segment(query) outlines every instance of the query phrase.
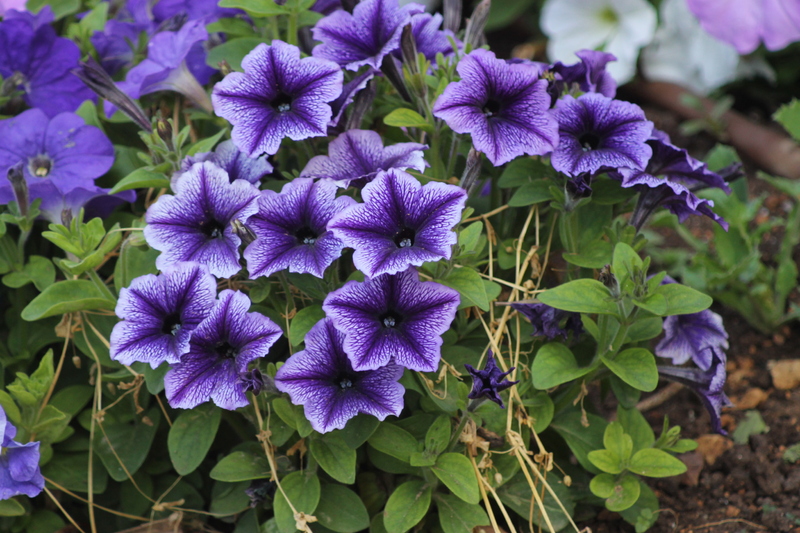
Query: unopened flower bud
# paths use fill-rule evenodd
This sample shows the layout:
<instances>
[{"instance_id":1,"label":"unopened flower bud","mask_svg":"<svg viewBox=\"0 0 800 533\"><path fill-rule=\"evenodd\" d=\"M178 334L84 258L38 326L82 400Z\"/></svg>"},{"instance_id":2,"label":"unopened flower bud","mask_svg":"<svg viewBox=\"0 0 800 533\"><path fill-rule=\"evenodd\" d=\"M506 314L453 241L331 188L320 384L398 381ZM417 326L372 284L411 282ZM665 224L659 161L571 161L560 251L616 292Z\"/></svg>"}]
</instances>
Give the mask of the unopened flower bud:
<instances>
[{"instance_id":1,"label":"unopened flower bud","mask_svg":"<svg viewBox=\"0 0 800 533\"><path fill-rule=\"evenodd\" d=\"M246 247L250 244L256 239L256 235L251 228L237 219L234 219L231 223L234 233L242 240L242 245Z\"/></svg>"},{"instance_id":2,"label":"unopened flower bud","mask_svg":"<svg viewBox=\"0 0 800 533\"><path fill-rule=\"evenodd\" d=\"M621 294L620 286L617 277L610 271L610 265L605 265L601 270L598 277L598 281L602 283L607 287L613 298L619 298Z\"/></svg>"},{"instance_id":3,"label":"unopened flower bud","mask_svg":"<svg viewBox=\"0 0 800 533\"><path fill-rule=\"evenodd\" d=\"M472 15L469 19L466 27L464 40L465 44L471 45L473 49L477 48L482 45L485 39L483 33L490 14L491 0L482 0L475 8Z\"/></svg>"},{"instance_id":4,"label":"unopened flower bud","mask_svg":"<svg viewBox=\"0 0 800 533\"><path fill-rule=\"evenodd\" d=\"M463 0L444 0L443 5L443 29L453 32L454 34L458 32L461 26L462 8L462 4Z\"/></svg>"},{"instance_id":5,"label":"unopened flower bud","mask_svg":"<svg viewBox=\"0 0 800 533\"><path fill-rule=\"evenodd\" d=\"M20 213L24 217L26 217L28 213L28 208L30 203L27 183L24 176L23 167L23 162L20 162L8 169L7 177L12 186L13 191Z\"/></svg>"},{"instance_id":6,"label":"unopened flower bud","mask_svg":"<svg viewBox=\"0 0 800 533\"><path fill-rule=\"evenodd\" d=\"M107 100L130 118L140 127L147 132L151 131L150 121L136 102L118 88L115 83L108 74L91 56L86 62L80 63L79 68L73 69L72 73L80 79L93 91L99 96Z\"/></svg>"},{"instance_id":7,"label":"unopened flower bud","mask_svg":"<svg viewBox=\"0 0 800 533\"><path fill-rule=\"evenodd\" d=\"M401 38L401 49L403 62L411 74L418 74L417 63L417 51L416 44L412 29L412 24L410 23L403 27Z\"/></svg>"},{"instance_id":8,"label":"unopened flower bud","mask_svg":"<svg viewBox=\"0 0 800 533\"><path fill-rule=\"evenodd\" d=\"M469 192L476 183L481 170L481 152L477 151L473 146L469 152L467 158L466 165L459 184L464 189L469 193Z\"/></svg>"},{"instance_id":9,"label":"unopened flower bud","mask_svg":"<svg viewBox=\"0 0 800 533\"><path fill-rule=\"evenodd\" d=\"M224 59L218 63L218 67L220 71L223 76L226 76L232 72L233 72L233 70L229 63L225 60Z\"/></svg>"}]
</instances>

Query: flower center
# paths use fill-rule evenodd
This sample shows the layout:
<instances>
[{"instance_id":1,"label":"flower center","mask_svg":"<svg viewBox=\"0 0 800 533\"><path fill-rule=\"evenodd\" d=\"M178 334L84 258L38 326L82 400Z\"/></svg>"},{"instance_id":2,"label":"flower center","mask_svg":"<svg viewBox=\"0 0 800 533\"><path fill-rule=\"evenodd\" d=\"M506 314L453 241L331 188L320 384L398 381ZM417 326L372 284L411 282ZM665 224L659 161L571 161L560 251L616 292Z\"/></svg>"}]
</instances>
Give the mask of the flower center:
<instances>
[{"instance_id":1,"label":"flower center","mask_svg":"<svg viewBox=\"0 0 800 533\"><path fill-rule=\"evenodd\" d=\"M312 229L307 226L304 226L295 232L295 236L298 242L298 243L306 245L314 245L318 237L318 236Z\"/></svg>"},{"instance_id":2,"label":"flower center","mask_svg":"<svg viewBox=\"0 0 800 533\"><path fill-rule=\"evenodd\" d=\"M413 246L414 244L415 231L412 229L404 226L394 237L394 241L398 248L407 248Z\"/></svg>"},{"instance_id":3,"label":"flower center","mask_svg":"<svg viewBox=\"0 0 800 533\"><path fill-rule=\"evenodd\" d=\"M239 351L236 347L232 346L228 341L223 341L216 344L215 349L218 356L224 359L234 359L238 355Z\"/></svg>"},{"instance_id":4,"label":"flower center","mask_svg":"<svg viewBox=\"0 0 800 533\"><path fill-rule=\"evenodd\" d=\"M291 105L293 98L285 93L281 91L270 103L271 107L272 107L280 113L284 113L291 110Z\"/></svg>"},{"instance_id":5,"label":"flower center","mask_svg":"<svg viewBox=\"0 0 800 533\"><path fill-rule=\"evenodd\" d=\"M601 140L599 136L592 132L586 132L579 137L578 141L582 148L584 152L586 152L597 149L600 146Z\"/></svg>"},{"instance_id":6,"label":"flower center","mask_svg":"<svg viewBox=\"0 0 800 533\"><path fill-rule=\"evenodd\" d=\"M606 23L615 25L619 22L619 18L616 12L612 7L606 7L598 13L598 19Z\"/></svg>"},{"instance_id":7,"label":"flower center","mask_svg":"<svg viewBox=\"0 0 800 533\"><path fill-rule=\"evenodd\" d=\"M211 219L206 221L202 224L200 228L202 233L211 239L220 238L224 237L225 226L215 219Z\"/></svg>"},{"instance_id":8,"label":"flower center","mask_svg":"<svg viewBox=\"0 0 800 533\"><path fill-rule=\"evenodd\" d=\"M388 311L378 317L383 327L388 328L396 328L402 321L402 317L394 311Z\"/></svg>"},{"instance_id":9,"label":"flower center","mask_svg":"<svg viewBox=\"0 0 800 533\"><path fill-rule=\"evenodd\" d=\"M501 108L501 104L497 99L491 98L484 104L483 111L485 116L490 117L494 115L498 114Z\"/></svg>"},{"instance_id":10,"label":"flower center","mask_svg":"<svg viewBox=\"0 0 800 533\"><path fill-rule=\"evenodd\" d=\"M351 379L344 377L339 381L339 385L342 390L346 390L352 388L354 385Z\"/></svg>"},{"instance_id":11,"label":"flower center","mask_svg":"<svg viewBox=\"0 0 800 533\"><path fill-rule=\"evenodd\" d=\"M173 313L164 318L161 330L163 334L176 336L180 330L182 326L180 319L180 315L177 313Z\"/></svg>"},{"instance_id":12,"label":"flower center","mask_svg":"<svg viewBox=\"0 0 800 533\"><path fill-rule=\"evenodd\" d=\"M52 161L46 154L39 154L29 160L29 170L32 175L37 177L44 178L48 176L52 169Z\"/></svg>"}]
</instances>

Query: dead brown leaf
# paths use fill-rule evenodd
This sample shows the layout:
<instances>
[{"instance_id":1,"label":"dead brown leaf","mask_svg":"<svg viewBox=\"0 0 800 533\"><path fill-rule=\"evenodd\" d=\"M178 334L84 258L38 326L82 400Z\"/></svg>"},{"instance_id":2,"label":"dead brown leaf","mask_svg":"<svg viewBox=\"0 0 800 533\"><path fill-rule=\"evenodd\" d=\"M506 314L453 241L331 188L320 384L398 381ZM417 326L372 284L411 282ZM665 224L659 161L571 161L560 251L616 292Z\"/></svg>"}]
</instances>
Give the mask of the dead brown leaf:
<instances>
[{"instance_id":1,"label":"dead brown leaf","mask_svg":"<svg viewBox=\"0 0 800 533\"><path fill-rule=\"evenodd\" d=\"M775 388L781 390L787 390L792 389L800 385L800 359L790 359L792 360L768 361L767 366L770 371Z\"/></svg>"},{"instance_id":2,"label":"dead brown leaf","mask_svg":"<svg viewBox=\"0 0 800 533\"><path fill-rule=\"evenodd\" d=\"M687 471L682 474L678 477L678 481L683 484L693 487L697 486L699 483L699 478L704 466L704 456L696 450L695 451L679 455L679 459L687 466Z\"/></svg>"},{"instance_id":3,"label":"dead brown leaf","mask_svg":"<svg viewBox=\"0 0 800 533\"><path fill-rule=\"evenodd\" d=\"M762 389L757 387L749 388L741 397L731 399L737 408L742 410L753 409L759 405L769 397L769 394Z\"/></svg>"},{"instance_id":4,"label":"dead brown leaf","mask_svg":"<svg viewBox=\"0 0 800 533\"><path fill-rule=\"evenodd\" d=\"M696 450L703 458L708 466L713 465L716 460L726 451L733 447L733 440L718 434L707 434L696 439L698 446Z\"/></svg>"}]
</instances>

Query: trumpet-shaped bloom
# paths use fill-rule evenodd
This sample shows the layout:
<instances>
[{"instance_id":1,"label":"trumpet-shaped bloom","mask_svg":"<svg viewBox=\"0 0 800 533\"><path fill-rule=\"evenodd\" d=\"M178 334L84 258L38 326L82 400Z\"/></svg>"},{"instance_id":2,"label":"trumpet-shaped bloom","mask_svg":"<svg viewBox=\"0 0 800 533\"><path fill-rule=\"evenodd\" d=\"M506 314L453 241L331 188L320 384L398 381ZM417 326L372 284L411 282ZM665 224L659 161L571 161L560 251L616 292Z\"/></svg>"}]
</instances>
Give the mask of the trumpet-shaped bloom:
<instances>
[{"instance_id":1,"label":"trumpet-shaped bloom","mask_svg":"<svg viewBox=\"0 0 800 533\"><path fill-rule=\"evenodd\" d=\"M542 303L525 304L527 303L515 303L510 306L518 311L530 321L533 327L532 336L543 336L551 340L559 336L563 337L566 340L571 330L575 339L583 330L580 314L559 310Z\"/></svg>"},{"instance_id":2,"label":"trumpet-shaped bloom","mask_svg":"<svg viewBox=\"0 0 800 533\"><path fill-rule=\"evenodd\" d=\"M243 73L234 72L227 75L224 80L215 85L212 96L215 112L233 124L232 140L244 152L253 157L263 153L272 154L276 153L284 137L297 140L326 135L328 124L332 116L331 103L342 93L343 73L335 63L314 57L300 59L300 49L275 39L270 46L261 43L242 60Z\"/></svg>"},{"instance_id":3,"label":"trumpet-shaped bloom","mask_svg":"<svg viewBox=\"0 0 800 533\"><path fill-rule=\"evenodd\" d=\"M164 362L178 363L183 355L189 351L189 340L195 328L207 317L213 306L216 294L216 281L205 266L195 263L178 263L157 276L151 274L135 278L129 287L121 289L115 312L122 321L115 325L110 338L110 358L127 365L137 362L149 363L154 369Z\"/></svg>"},{"instance_id":4,"label":"trumpet-shaped bloom","mask_svg":"<svg viewBox=\"0 0 800 533\"><path fill-rule=\"evenodd\" d=\"M669 316L664 319L664 329L665 335L655 348L655 354L660 357L669 358L676 365L684 364L691 359L703 370L708 370L712 363L712 352L726 350L728 346L728 335L724 328L721 316L709 310L705 310L698 313Z\"/></svg>"},{"instance_id":5,"label":"trumpet-shaped bloom","mask_svg":"<svg viewBox=\"0 0 800 533\"><path fill-rule=\"evenodd\" d=\"M511 368L506 372L502 372L496 363L492 352L488 351L486 364L483 370L477 370L469 364L464 365L472 377L473 381L473 386L471 391L467 397L471 399L486 398L498 404L502 408L506 407L498 393L520 382L518 381L508 381L507 377L516 367Z\"/></svg>"},{"instance_id":6,"label":"trumpet-shaped bloom","mask_svg":"<svg viewBox=\"0 0 800 533\"><path fill-rule=\"evenodd\" d=\"M653 123L647 120L641 108L631 103L615 100L597 93L586 93L576 99L567 94L556 103L554 113L558 121L560 138L557 146L551 158L552 165L557 170L572 176L582 173L590 173L622 167L644 169L652 154L652 149L646 142L650 137L653 130Z\"/></svg>"},{"instance_id":7,"label":"trumpet-shaped bloom","mask_svg":"<svg viewBox=\"0 0 800 533\"><path fill-rule=\"evenodd\" d=\"M246 390L253 390L252 374L248 375L248 365L255 360L265 356L281 334L281 329L268 318L256 312L247 312L250 306L250 300L244 293L224 289L205 320L199 324L192 334L188 352L182 356L180 363L173 365L164 378L166 395L171 407L188 409L210 400L221 408L232 410L247 405Z\"/></svg>"},{"instance_id":8,"label":"trumpet-shaped bloom","mask_svg":"<svg viewBox=\"0 0 800 533\"><path fill-rule=\"evenodd\" d=\"M398 0L364 0L356 5L352 13L339 9L316 23L312 31L315 40L322 43L313 49L314 56L335 62L348 70L357 71L362 65L368 65L376 70L380 69L383 58L400 47L400 40L403 27L411 21L411 16L425 11L423 6L412 3L399 8Z\"/></svg>"},{"instance_id":9,"label":"trumpet-shaped bloom","mask_svg":"<svg viewBox=\"0 0 800 533\"><path fill-rule=\"evenodd\" d=\"M268 276L278 271L287 269L291 272L306 273L322 278L326 268L341 255L344 243L327 230L327 224L334 215L355 202L351 197L335 197L337 186L329 180L314 181L308 178L297 178L285 185L280 193L268 190L262 191L258 201L258 212L250 218L248 224L257 237L244 251L250 277Z\"/></svg>"},{"instance_id":10,"label":"trumpet-shaped bloom","mask_svg":"<svg viewBox=\"0 0 800 533\"><path fill-rule=\"evenodd\" d=\"M370 277L386 273L392 274L404 271L410 266L419 266L425 262L449 258L457 238L452 229L459 221L466 199L466 192L458 187L438 182L432 182L423 186L412 176L405 172L393 169L379 175L362 190L363 204L353 205L335 216L327 226L347 246L355 249L353 259L356 267Z\"/></svg>"},{"instance_id":11,"label":"trumpet-shaped bloom","mask_svg":"<svg viewBox=\"0 0 800 533\"><path fill-rule=\"evenodd\" d=\"M33 442L22 444L13 440L17 432L16 428L8 419L4 409L0 405L0 458L0 500L6 500L21 494L31 497L38 495L44 488L45 482L39 467L40 452L39 448L40 442Z\"/></svg>"},{"instance_id":12,"label":"trumpet-shaped bloom","mask_svg":"<svg viewBox=\"0 0 800 533\"><path fill-rule=\"evenodd\" d=\"M381 420L390 415L398 416L402 410L404 387L397 382L403 373L403 368L395 364L390 364L374 370L355 372L343 348L344 334L334 327L331 319L323 319L314 326L305 337L305 349L292 355L276 374L275 382L278 389L288 394L294 404L304 406L305 414L314 429L321 433L344 428L348 420L361 413L369 414Z\"/></svg>"},{"instance_id":13,"label":"trumpet-shaped bloom","mask_svg":"<svg viewBox=\"0 0 800 533\"><path fill-rule=\"evenodd\" d=\"M442 334L450 327L460 301L457 291L434 282L421 282L415 270L410 269L396 275L381 275L362 282L350 281L341 288L329 294L323 304L323 308L336 327L345 334L344 348L355 370L373 370L392 362L413 370L431 372L437 369L441 354Z\"/></svg>"},{"instance_id":14,"label":"trumpet-shaped bloom","mask_svg":"<svg viewBox=\"0 0 800 533\"><path fill-rule=\"evenodd\" d=\"M310 160L301 173L301 177L328 178L336 181L338 185L345 187L355 182L362 186L373 179L379 172L394 169L404 170L411 168L420 172L424 172L425 164L422 151L428 146L416 143L400 143L384 147L382 138L378 133L370 130L348 130L329 144L329 155L316 156Z\"/></svg>"},{"instance_id":15,"label":"trumpet-shaped bloom","mask_svg":"<svg viewBox=\"0 0 800 533\"><path fill-rule=\"evenodd\" d=\"M186 157L181 163L181 173L177 173L172 179L173 184L181 175L189 170L195 163L209 161L226 171L231 182L241 179L257 186L265 176L273 173L274 169L266 156L251 158L237 148L231 139L219 144L213 152L205 152Z\"/></svg>"},{"instance_id":16,"label":"trumpet-shaped bloom","mask_svg":"<svg viewBox=\"0 0 800 533\"><path fill-rule=\"evenodd\" d=\"M162 252L156 260L156 265L162 270L172 264L184 261L194 261L207 264L211 273L219 277L231 277L240 271L239 248L241 240L231 227L234 220L245 223L249 217L257 212L258 190L243 179L230 183L227 173L212 163L197 163L192 169L179 178L175 186L175 195L164 195L147 210L146 217L147 225L143 232L149 245Z\"/></svg>"},{"instance_id":17,"label":"trumpet-shaped bloom","mask_svg":"<svg viewBox=\"0 0 800 533\"><path fill-rule=\"evenodd\" d=\"M534 155L543 155L553 150L558 140L558 125L549 111L551 99L547 92L547 81L538 78L539 68L526 64L512 64L496 58L492 52L479 48L460 60L457 67L461 81L449 84L442 95L436 101L433 110L435 116L444 120L452 130L458 133L469 133L476 149L485 153L494 166L499 166L523 154Z\"/></svg>"}]
</instances>

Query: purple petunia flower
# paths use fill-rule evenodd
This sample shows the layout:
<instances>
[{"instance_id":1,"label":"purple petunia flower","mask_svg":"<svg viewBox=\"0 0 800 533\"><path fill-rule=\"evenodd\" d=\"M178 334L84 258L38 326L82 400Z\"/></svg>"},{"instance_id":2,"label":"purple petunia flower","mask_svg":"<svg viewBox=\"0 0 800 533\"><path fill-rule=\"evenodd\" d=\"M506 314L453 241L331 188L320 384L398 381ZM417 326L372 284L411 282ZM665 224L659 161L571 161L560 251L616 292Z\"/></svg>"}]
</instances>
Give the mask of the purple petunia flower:
<instances>
[{"instance_id":1,"label":"purple petunia flower","mask_svg":"<svg viewBox=\"0 0 800 533\"><path fill-rule=\"evenodd\" d=\"M386 274L369 279L364 282L351 281L327 296L323 304L323 308L336 327L345 334L344 348L355 370L373 370L392 362L416 371L432 372L437 369L441 354L442 334L450 327L460 301L458 292L435 282L421 282L415 269L409 269L396 275Z\"/></svg>"},{"instance_id":2,"label":"purple petunia flower","mask_svg":"<svg viewBox=\"0 0 800 533\"><path fill-rule=\"evenodd\" d=\"M723 435L728 434L722 429L721 420L721 408L733 405L724 392L724 386L726 379L726 358L725 353L719 350L710 350L711 359L709 367L705 370L688 368L659 366L657 371L667 379L683 384L699 395L711 418L712 430Z\"/></svg>"},{"instance_id":3,"label":"purple petunia flower","mask_svg":"<svg viewBox=\"0 0 800 533\"><path fill-rule=\"evenodd\" d=\"M333 61L346 69L355 71L364 65L369 65L372 69L379 70L385 56L399 49L402 28L411 21L412 15L424 12L424 6L412 3L399 8L398 0L364 0L356 5L351 14L344 10L335 11L318 22L312 30L314 40L322 42L313 49L313 56Z\"/></svg>"},{"instance_id":4,"label":"purple petunia flower","mask_svg":"<svg viewBox=\"0 0 800 533\"><path fill-rule=\"evenodd\" d=\"M355 181L362 186L373 179L378 172L393 169L405 170L411 168L420 172L424 172L425 164L422 150L427 149L426 145L415 143L401 143L384 147L382 138L378 133L370 130L354 130L343 133L329 144L329 155L314 156L299 175L306 177L328 178L336 181L339 186L346 187Z\"/></svg>"},{"instance_id":5,"label":"purple petunia flower","mask_svg":"<svg viewBox=\"0 0 800 533\"><path fill-rule=\"evenodd\" d=\"M709 310L705 310L698 313L669 316L664 319L664 329L665 335L655 348L655 354L660 357L669 358L676 365L684 364L691 359L703 370L708 370L712 362L712 353L728 349L728 335L724 328L721 316Z\"/></svg>"},{"instance_id":6,"label":"purple petunia flower","mask_svg":"<svg viewBox=\"0 0 800 533\"><path fill-rule=\"evenodd\" d=\"M211 273L219 277L231 277L240 271L239 248L241 240L232 229L234 219L244 224L249 217L257 212L258 189L242 179L231 183L226 172L210 162L196 164L177 181L174 195L164 195L147 210L144 235L149 245L162 252L156 260L156 265L162 270L172 264L184 261L195 261L208 265Z\"/></svg>"},{"instance_id":7,"label":"purple petunia flower","mask_svg":"<svg viewBox=\"0 0 800 533\"><path fill-rule=\"evenodd\" d=\"M191 21L196 20L201 20L205 25L224 17L233 17L243 12L237 9L218 7L219 0L160 0L152 6L152 14L155 22L160 23L174 17L184 15Z\"/></svg>"},{"instance_id":8,"label":"purple petunia flower","mask_svg":"<svg viewBox=\"0 0 800 533\"><path fill-rule=\"evenodd\" d=\"M533 327L533 331L532 336L543 336L551 340L561 335L566 340L570 331L573 331L573 338L577 338L583 332L583 328L579 312L578 314L556 309L543 303L512 303L511 307L519 312L527 318L531 323Z\"/></svg>"},{"instance_id":9,"label":"purple petunia flower","mask_svg":"<svg viewBox=\"0 0 800 533\"><path fill-rule=\"evenodd\" d=\"M555 63L550 69L553 73L558 75L558 81L568 88L575 84L580 91L599 93L610 98L614 98L617 86L616 82L606 70L606 64L617 59L613 54L592 50L581 50L574 54L582 61L572 65L565 65L561 62Z\"/></svg>"},{"instance_id":10,"label":"purple petunia flower","mask_svg":"<svg viewBox=\"0 0 800 533\"><path fill-rule=\"evenodd\" d=\"M178 363L183 355L189 351L189 341L193 331L210 313L216 296L216 281L205 266L195 263L177 263L157 276L151 274L135 278L129 287L121 289L115 312L122 321L115 325L110 338L110 357L126 366L136 362L149 363L154 369L164 362Z\"/></svg>"},{"instance_id":11,"label":"purple petunia flower","mask_svg":"<svg viewBox=\"0 0 800 533\"><path fill-rule=\"evenodd\" d=\"M556 104L554 112L559 125L559 143L552 155L551 162L554 168L571 176L584 172L593 173L606 169L615 169L621 167L644 169L652 153L652 148L645 142L650 138L653 128L653 123L647 120L641 108L631 103L615 100L598 93L587 93L577 98L567 95L560 99Z\"/></svg>"},{"instance_id":12,"label":"purple petunia flower","mask_svg":"<svg viewBox=\"0 0 800 533\"><path fill-rule=\"evenodd\" d=\"M263 153L272 154L276 153L283 138L297 140L326 135L328 123L332 116L331 107L328 103L336 99L342 91L343 74L338 66L329 61L312 57L300 59L300 49L275 39L270 46L261 43L242 60L243 73L234 72L227 75L224 80L215 85L212 96L215 112L233 124L232 139L237 146L252 157Z\"/></svg>"},{"instance_id":13,"label":"purple petunia flower","mask_svg":"<svg viewBox=\"0 0 800 533\"><path fill-rule=\"evenodd\" d=\"M435 116L444 120L452 130L458 133L469 133L476 149L485 153L494 166L499 166L523 154L543 155L553 150L558 141L558 125L548 110L551 100L547 92L547 80L539 80L537 67L525 64L512 64L496 58L495 54L479 48L460 60L457 69L462 81L449 84L442 95L436 101L433 110Z\"/></svg>"},{"instance_id":14,"label":"purple petunia flower","mask_svg":"<svg viewBox=\"0 0 800 533\"><path fill-rule=\"evenodd\" d=\"M257 238L245 249L244 253L251 279L261 276L268 276L278 271L287 269L291 272L306 273L322 278L326 268L341 255L344 244L325 227L333 216L355 202L352 198L346 196L335 198L337 186L329 180L314 181L308 178L297 178L285 185L280 193L268 190L262 191L258 201L258 212L251 217L248 224Z\"/></svg>"},{"instance_id":15,"label":"purple petunia flower","mask_svg":"<svg viewBox=\"0 0 800 533\"><path fill-rule=\"evenodd\" d=\"M40 453L40 442L19 443L13 440L17 432L16 427L9 421L4 409L0 405L0 451L0 500L7 500L17 495L23 494L29 497L34 497L43 491L45 483L39 467Z\"/></svg>"},{"instance_id":16,"label":"purple petunia flower","mask_svg":"<svg viewBox=\"0 0 800 533\"><path fill-rule=\"evenodd\" d=\"M25 111L13 118L0 121L0 170L0 203L7 203L15 198L6 177L9 168L22 162L24 175L32 199L44 197L52 193L53 186L62 196L77 188L95 189L94 180L107 172L114 163L114 150L112 144L99 128L85 124L81 117L72 113L61 113L51 119L41 109L36 108Z\"/></svg>"},{"instance_id":17,"label":"purple petunia flower","mask_svg":"<svg viewBox=\"0 0 800 533\"><path fill-rule=\"evenodd\" d=\"M450 31L440 29L443 21L443 16L440 14L421 13L415 15L411 18L412 32L415 42L417 52L423 54L429 61L433 62L438 53L442 53L445 57L454 53L450 40L452 38L458 47L461 45L455 35ZM400 55L399 51L395 51L395 55L400 59Z\"/></svg>"},{"instance_id":18,"label":"purple petunia flower","mask_svg":"<svg viewBox=\"0 0 800 533\"><path fill-rule=\"evenodd\" d=\"M510 368L508 372L501 372L494 359L493 353L490 350L487 355L487 361L484 370L477 370L468 364L464 365L472 377L473 381L473 387L467 398L474 399L485 398L495 402L502 408L506 408L499 394L502 391L520 382L518 381L509 382L506 378L516 367Z\"/></svg>"},{"instance_id":19,"label":"purple petunia flower","mask_svg":"<svg viewBox=\"0 0 800 533\"><path fill-rule=\"evenodd\" d=\"M423 186L411 175L402 171L393 169L379 175L362 190L363 204L353 205L335 216L327 226L347 246L355 249L353 259L356 267L370 277L386 273L393 274L404 271L410 266L420 266L424 262L450 258L453 244L457 242L456 234L451 230L459 221L466 199L466 192L459 187L438 182L431 182Z\"/></svg>"},{"instance_id":20,"label":"purple petunia flower","mask_svg":"<svg viewBox=\"0 0 800 533\"><path fill-rule=\"evenodd\" d=\"M95 99L92 91L70 72L77 67L81 52L75 43L66 38L58 37L54 29L48 24L52 19L52 12L47 5L42 12L35 17L27 13L19 13L13 10L8 12L0 23L0 76L7 80L14 76L27 104L39 109L51 117L63 112L71 112L78 108L83 101Z\"/></svg>"},{"instance_id":21,"label":"purple petunia flower","mask_svg":"<svg viewBox=\"0 0 800 533\"><path fill-rule=\"evenodd\" d=\"M200 323L191 335L188 353L182 356L180 363L173 365L164 377L166 395L171 407L189 409L211 399L220 408L231 410L248 405L245 390L250 390L252 374L247 376L247 367L252 361L265 356L281 334L281 329L268 318L256 312L247 312L251 302L246 295L237 291L223 290L207 318Z\"/></svg>"},{"instance_id":22,"label":"purple petunia flower","mask_svg":"<svg viewBox=\"0 0 800 533\"><path fill-rule=\"evenodd\" d=\"M314 326L305 337L305 350L296 353L276 372L275 381L278 390L289 394L292 403L304 406L305 414L313 429L321 433L344 428L348 420L361 413L369 414L381 420L390 415L398 416L402 412L404 388L397 382L403 373L402 367L393 363L371 371L354 371L343 347L344 334L337 330L330 319L323 319Z\"/></svg>"},{"instance_id":23,"label":"purple petunia flower","mask_svg":"<svg viewBox=\"0 0 800 533\"><path fill-rule=\"evenodd\" d=\"M373 79L377 71L368 69L363 72L354 76L349 82L344 83L341 94L333 101L330 104L332 111L332 117L328 124L328 134L332 135L346 126L353 128L359 125L363 115L352 118L354 114L358 114L355 110L351 111L350 115L346 121L344 119L345 112L352 102L353 103L363 90L369 86L369 82ZM374 84L368 92L374 92ZM350 123L352 119L353 124Z\"/></svg>"},{"instance_id":24,"label":"purple petunia flower","mask_svg":"<svg viewBox=\"0 0 800 533\"><path fill-rule=\"evenodd\" d=\"M251 158L237 148L231 139L219 144L213 152L205 152L185 157L181 163L181 172L174 175L172 179L173 185L182 174L190 170L195 163L209 161L226 171L231 182L241 179L257 186L265 176L273 173L274 169L266 156Z\"/></svg>"}]
</instances>

